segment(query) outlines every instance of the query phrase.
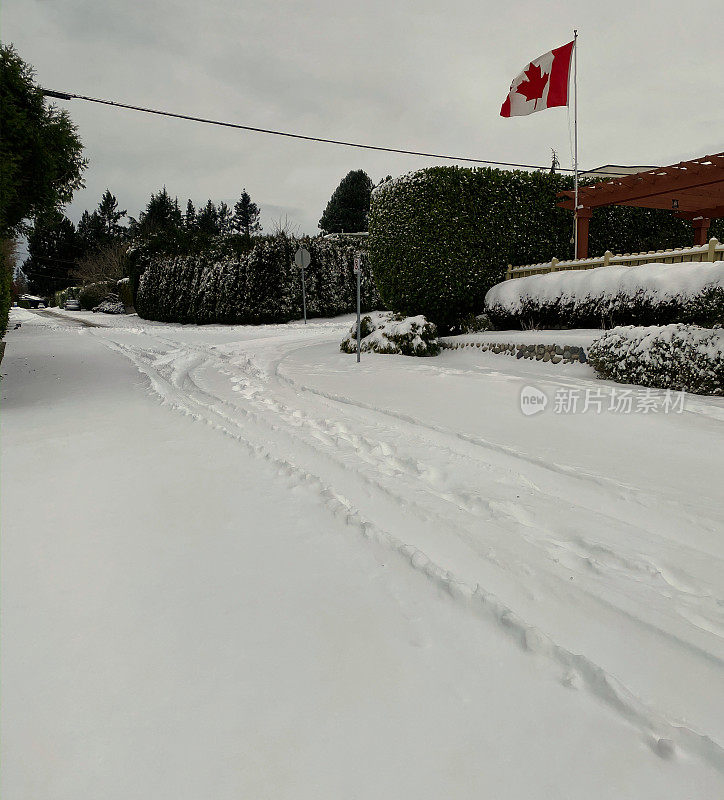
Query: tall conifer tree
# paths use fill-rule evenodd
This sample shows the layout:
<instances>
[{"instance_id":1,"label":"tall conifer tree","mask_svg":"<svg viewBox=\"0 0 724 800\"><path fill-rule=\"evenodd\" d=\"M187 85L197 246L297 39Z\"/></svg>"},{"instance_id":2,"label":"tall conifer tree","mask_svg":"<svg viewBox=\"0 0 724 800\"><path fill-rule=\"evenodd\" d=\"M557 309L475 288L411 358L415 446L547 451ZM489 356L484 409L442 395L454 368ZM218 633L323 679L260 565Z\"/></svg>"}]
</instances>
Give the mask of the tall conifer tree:
<instances>
[{"instance_id":1,"label":"tall conifer tree","mask_svg":"<svg viewBox=\"0 0 724 800\"><path fill-rule=\"evenodd\" d=\"M246 189L244 188L240 198L235 205L234 210L234 215L232 223L234 231L239 233L250 239L252 234L261 231L262 228L259 222L260 211L257 205L253 203Z\"/></svg>"},{"instance_id":2,"label":"tall conifer tree","mask_svg":"<svg viewBox=\"0 0 724 800\"><path fill-rule=\"evenodd\" d=\"M187 229L191 230L196 227L196 213L194 205L190 198L187 202L185 217L185 225Z\"/></svg>"},{"instance_id":3,"label":"tall conifer tree","mask_svg":"<svg viewBox=\"0 0 724 800\"><path fill-rule=\"evenodd\" d=\"M342 180L330 199L319 223L319 228L328 233L351 232L367 231L367 218L370 206L371 193L373 185L371 180L364 170L356 170L348 173Z\"/></svg>"}]
</instances>

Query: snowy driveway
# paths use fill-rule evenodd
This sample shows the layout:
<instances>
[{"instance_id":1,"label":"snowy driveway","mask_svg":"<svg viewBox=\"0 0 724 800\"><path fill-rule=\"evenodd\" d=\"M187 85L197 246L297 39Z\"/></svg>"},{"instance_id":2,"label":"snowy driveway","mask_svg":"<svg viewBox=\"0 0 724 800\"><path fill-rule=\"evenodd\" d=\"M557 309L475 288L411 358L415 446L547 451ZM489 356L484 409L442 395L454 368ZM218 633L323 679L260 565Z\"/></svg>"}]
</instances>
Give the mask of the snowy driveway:
<instances>
[{"instance_id":1,"label":"snowy driveway","mask_svg":"<svg viewBox=\"0 0 724 800\"><path fill-rule=\"evenodd\" d=\"M586 365L552 366L473 350L446 352L432 360L366 355L360 365L337 349L349 319L280 326L196 328L108 317L108 328L70 329L63 320L15 311L24 327L9 332L2 388L4 795L15 797L290 797L710 798L724 793L724 504L721 491L724 402L688 396L683 413L619 413L607 410L613 385L595 381ZM552 400L555 391L603 392L601 407L556 414ZM546 412L526 418L518 406L522 387L533 386L552 398Z\"/></svg>"}]
</instances>

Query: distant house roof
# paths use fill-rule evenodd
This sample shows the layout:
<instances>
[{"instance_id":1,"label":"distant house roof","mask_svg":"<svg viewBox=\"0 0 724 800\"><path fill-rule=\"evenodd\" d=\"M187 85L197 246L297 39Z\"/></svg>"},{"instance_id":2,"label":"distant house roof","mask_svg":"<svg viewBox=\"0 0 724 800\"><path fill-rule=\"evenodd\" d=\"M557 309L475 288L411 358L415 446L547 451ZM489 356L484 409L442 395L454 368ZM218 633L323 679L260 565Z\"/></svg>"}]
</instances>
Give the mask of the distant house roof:
<instances>
[{"instance_id":1,"label":"distant house roof","mask_svg":"<svg viewBox=\"0 0 724 800\"><path fill-rule=\"evenodd\" d=\"M601 178L616 177L644 172L656 169L656 166L634 166L612 165L604 165L594 169L580 172L580 175L586 177L597 177Z\"/></svg>"}]
</instances>

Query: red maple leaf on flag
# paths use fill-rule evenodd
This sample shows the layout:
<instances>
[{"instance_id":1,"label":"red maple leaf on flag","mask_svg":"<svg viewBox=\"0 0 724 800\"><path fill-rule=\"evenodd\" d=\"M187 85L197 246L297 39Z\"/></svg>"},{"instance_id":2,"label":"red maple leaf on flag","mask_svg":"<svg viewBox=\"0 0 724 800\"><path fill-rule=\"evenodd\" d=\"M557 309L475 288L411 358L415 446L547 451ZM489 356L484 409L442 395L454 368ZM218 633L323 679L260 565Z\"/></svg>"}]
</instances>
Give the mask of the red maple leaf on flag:
<instances>
[{"instance_id":1,"label":"red maple leaf on flag","mask_svg":"<svg viewBox=\"0 0 724 800\"><path fill-rule=\"evenodd\" d=\"M537 106L537 100L542 98L546 86L550 77L549 73L542 73L540 66L531 64L524 72L526 79L519 84L515 91L525 96L527 101L535 100Z\"/></svg>"}]
</instances>

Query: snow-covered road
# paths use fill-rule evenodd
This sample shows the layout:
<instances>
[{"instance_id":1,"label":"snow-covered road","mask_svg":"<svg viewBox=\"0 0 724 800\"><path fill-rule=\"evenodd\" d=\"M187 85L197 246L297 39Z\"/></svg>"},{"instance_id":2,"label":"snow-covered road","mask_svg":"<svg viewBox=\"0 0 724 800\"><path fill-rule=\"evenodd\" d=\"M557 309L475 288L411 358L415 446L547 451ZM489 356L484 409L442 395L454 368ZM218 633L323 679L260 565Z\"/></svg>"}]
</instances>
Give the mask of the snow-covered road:
<instances>
[{"instance_id":1,"label":"snow-covered road","mask_svg":"<svg viewBox=\"0 0 724 800\"><path fill-rule=\"evenodd\" d=\"M687 395L682 413L608 411L616 386L596 381L587 366L521 361L472 349L425 359L365 355L361 365L337 349L350 318L280 326L198 328L106 317L108 328L74 328L61 319L14 310L23 327L10 333L2 372L4 785L12 797L241 797L713 798L724 794L724 504L721 491L724 402ZM555 413L556 390L599 398L586 412ZM544 392L552 401L543 413L524 417L519 406L524 385Z\"/></svg>"}]
</instances>

